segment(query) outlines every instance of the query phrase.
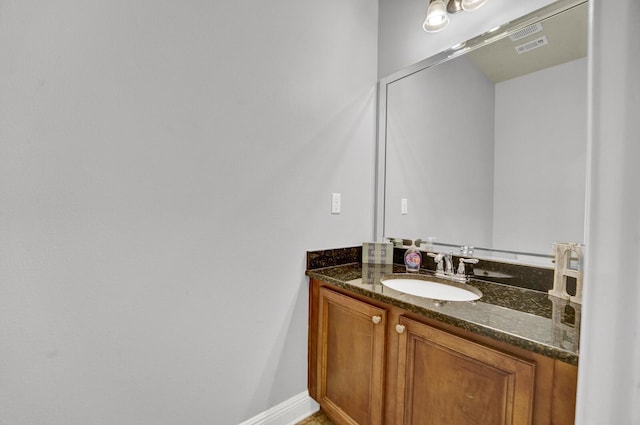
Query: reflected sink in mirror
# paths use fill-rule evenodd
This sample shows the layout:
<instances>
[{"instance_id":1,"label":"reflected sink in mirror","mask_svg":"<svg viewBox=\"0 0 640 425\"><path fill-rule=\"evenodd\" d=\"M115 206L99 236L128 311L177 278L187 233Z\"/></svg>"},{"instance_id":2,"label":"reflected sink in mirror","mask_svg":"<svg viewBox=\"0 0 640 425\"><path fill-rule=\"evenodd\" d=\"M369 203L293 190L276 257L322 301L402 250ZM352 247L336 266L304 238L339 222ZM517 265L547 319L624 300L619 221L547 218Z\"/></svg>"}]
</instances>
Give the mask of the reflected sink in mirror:
<instances>
[{"instance_id":1,"label":"reflected sink in mirror","mask_svg":"<svg viewBox=\"0 0 640 425\"><path fill-rule=\"evenodd\" d=\"M401 274L383 276L380 280L384 286L410 295L442 301L474 301L482 298L482 292L474 287L463 283L455 282L444 282L425 275Z\"/></svg>"}]
</instances>

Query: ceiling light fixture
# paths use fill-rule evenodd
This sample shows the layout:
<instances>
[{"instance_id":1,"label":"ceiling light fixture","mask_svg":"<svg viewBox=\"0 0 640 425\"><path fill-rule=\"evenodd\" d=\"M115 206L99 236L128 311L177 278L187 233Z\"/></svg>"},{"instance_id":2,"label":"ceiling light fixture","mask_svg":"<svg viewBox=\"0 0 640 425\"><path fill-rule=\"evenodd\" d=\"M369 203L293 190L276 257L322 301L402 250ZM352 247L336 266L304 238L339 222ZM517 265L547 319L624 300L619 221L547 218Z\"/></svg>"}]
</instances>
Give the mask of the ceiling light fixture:
<instances>
[{"instance_id":1,"label":"ceiling light fixture","mask_svg":"<svg viewBox=\"0 0 640 425\"><path fill-rule=\"evenodd\" d=\"M451 14L455 14L463 11L462 5L462 1L460 0L450 0L447 5L447 12Z\"/></svg>"},{"instance_id":2,"label":"ceiling light fixture","mask_svg":"<svg viewBox=\"0 0 640 425\"><path fill-rule=\"evenodd\" d=\"M423 29L427 32L437 32L442 30L448 25L449 21L444 0L430 0L427 11L427 15L423 25Z\"/></svg>"},{"instance_id":3,"label":"ceiling light fixture","mask_svg":"<svg viewBox=\"0 0 640 425\"><path fill-rule=\"evenodd\" d=\"M461 6L463 10L468 11L472 11L476 10L484 5L487 1L488 0L461 0Z\"/></svg>"},{"instance_id":4,"label":"ceiling light fixture","mask_svg":"<svg viewBox=\"0 0 640 425\"><path fill-rule=\"evenodd\" d=\"M423 29L427 32L438 32L444 29L449 23L449 18L448 14L456 14L465 11L472 11L476 10L485 4L489 0L449 0L445 7L445 0L429 0L428 3L426 19L423 24Z\"/></svg>"}]
</instances>

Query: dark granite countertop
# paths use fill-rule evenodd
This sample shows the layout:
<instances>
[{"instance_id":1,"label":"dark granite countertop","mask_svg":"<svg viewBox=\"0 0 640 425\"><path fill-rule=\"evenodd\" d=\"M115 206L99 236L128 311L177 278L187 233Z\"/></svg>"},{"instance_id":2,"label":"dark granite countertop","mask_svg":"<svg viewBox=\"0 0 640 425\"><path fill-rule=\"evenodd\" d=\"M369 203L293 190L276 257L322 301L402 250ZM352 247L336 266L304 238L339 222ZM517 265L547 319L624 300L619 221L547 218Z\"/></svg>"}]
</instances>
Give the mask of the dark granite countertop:
<instances>
[{"instance_id":1,"label":"dark granite countertop","mask_svg":"<svg viewBox=\"0 0 640 425\"><path fill-rule=\"evenodd\" d=\"M551 296L544 292L501 284L472 279L467 283L482 291L483 295L479 300L471 302L448 302L443 304L437 303L430 299L409 295L384 286L379 282L382 276L394 273L405 273L404 267L399 265L362 264L358 262L307 270L306 275L350 292L368 297L412 312L433 319L537 353L574 365L578 365L578 350L580 319L580 306L559 298ZM429 275L428 271L422 270L421 274Z\"/></svg>"}]
</instances>

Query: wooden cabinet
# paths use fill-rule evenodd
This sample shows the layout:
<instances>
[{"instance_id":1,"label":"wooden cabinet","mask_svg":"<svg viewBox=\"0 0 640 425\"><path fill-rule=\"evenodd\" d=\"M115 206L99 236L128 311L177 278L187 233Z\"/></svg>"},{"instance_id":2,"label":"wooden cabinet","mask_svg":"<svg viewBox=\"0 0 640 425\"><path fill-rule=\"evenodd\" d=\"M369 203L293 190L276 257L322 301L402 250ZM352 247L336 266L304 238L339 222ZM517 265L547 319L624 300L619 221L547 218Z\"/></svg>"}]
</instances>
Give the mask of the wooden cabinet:
<instances>
[{"instance_id":1,"label":"wooden cabinet","mask_svg":"<svg viewBox=\"0 0 640 425\"><path fill-rule=\"evenodd\" d=\"M501 342L460 329L360 295L350 293L312 278L309 303L309 393L338 425L402 425L407 424L440 425L570 425L574 423L575 398L577 383L577 367Z\"/></svg>"},{"instance_id":2,"label":"wooden cabinet","mask_svg":"<svg viewBox=\"0 0 640 425\"><path fill-rule=\"evenodd\" d=\"M383 391L385 356L386 314L385 310L332 291L322 287L319 291L317 363L317 400L328 414L343 424L363 424L378 425L382 424Z\"/></svg>"},{"instance_id":3,"label":"wooden cabinet","mask_svg":"<svg viewBox=\"0 0 640 425\"><path fill-rule=\"evenodd\" d=\"M507 425L530 425L532 416L535 364L467 340L402 316L396 328L400 334L399 343L396 413L396 424L419 424L442 425L460 424Z\"/></svg>"}]
</instances>

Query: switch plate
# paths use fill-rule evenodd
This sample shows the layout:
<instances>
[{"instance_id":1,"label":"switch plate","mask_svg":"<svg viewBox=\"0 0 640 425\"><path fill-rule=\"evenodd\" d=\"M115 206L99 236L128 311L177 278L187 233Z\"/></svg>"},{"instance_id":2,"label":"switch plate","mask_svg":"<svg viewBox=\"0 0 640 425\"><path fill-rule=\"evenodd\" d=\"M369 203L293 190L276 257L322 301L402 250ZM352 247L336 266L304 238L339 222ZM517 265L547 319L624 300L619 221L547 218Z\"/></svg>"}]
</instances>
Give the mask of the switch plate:
<instances>
[{"instance_id":1,"label":"switch plate","mask_svg":"<svg viewBox=\"0 0 640 425\"><path fill-rule=\"evenodd\" d=\"M333 214L340 214L341 212L341 194L339 193L332 193L332 197L331 212Z\"/></svg>"},{"instance_id":2,"label":"switch plate","mask_svg":"<svg viewBox=\"0 0 640 425\"><path fill-rule=\"evenodd\" d=\"M407 215L408 213L408 202L407 198L401 198L401 214L403 215Z\"/></svg>"}]
</instances>

